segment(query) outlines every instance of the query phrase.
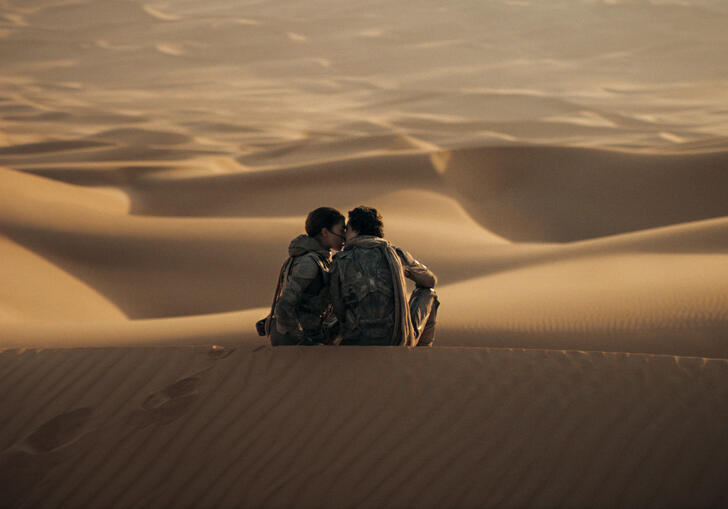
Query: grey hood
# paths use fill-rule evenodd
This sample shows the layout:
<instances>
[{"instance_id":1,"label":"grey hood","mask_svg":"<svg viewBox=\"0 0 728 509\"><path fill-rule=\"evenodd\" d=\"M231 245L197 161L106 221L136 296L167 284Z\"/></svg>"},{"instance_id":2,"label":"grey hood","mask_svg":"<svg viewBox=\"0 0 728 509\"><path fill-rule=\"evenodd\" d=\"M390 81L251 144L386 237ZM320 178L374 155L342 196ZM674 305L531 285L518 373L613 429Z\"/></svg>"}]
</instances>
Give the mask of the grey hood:
<instances>
[{"instance_id":1,"label":"grey hood","mask_svg":"<svg viewBox=\"0 0 728 509\"><path fill-rule=\"evenodd\" d=\"M378 237L369 235L358 235L346 242L344 249L348 249L356 247L367 249L375 248L380 247L389 247L391 246L390 242L383 238Z\"/></svg>"},{"instance_id":2,"label":"grey hood","mask_svg":"<svg viewBox=\"0 0 728 509\"><path fill-rule=\"evenodd\" d=\"M315 252L317 253L326 259L331 260L331 250L322 245L317 239L304 234L302 234L293 239L290 243L288 248L289 256L294 257L301 256L309 252Z\"/></svg>"}]
</instances>

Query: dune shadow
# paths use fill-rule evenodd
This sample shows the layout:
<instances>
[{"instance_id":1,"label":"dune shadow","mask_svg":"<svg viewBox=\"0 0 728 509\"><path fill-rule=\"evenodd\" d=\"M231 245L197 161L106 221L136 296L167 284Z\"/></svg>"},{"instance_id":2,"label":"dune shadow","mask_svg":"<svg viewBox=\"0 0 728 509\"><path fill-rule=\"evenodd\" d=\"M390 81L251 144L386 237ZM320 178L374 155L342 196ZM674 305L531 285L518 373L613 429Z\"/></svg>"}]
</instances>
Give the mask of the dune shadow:
<instances>
[{"instance_id":1,"label":"dune shadow","mask_svg":"<svg viewBox=\"0 0 728 509\"><path fill-rule=\"evenodd\" d=\"M728 215L728 201L723 198L728 185L728 151L691 154L648 154L577 148L534 146L510 146L453 150L443 176L467 211L485 228L513 241L526 242L570 242Z\"/></svg>"}]
</instances>

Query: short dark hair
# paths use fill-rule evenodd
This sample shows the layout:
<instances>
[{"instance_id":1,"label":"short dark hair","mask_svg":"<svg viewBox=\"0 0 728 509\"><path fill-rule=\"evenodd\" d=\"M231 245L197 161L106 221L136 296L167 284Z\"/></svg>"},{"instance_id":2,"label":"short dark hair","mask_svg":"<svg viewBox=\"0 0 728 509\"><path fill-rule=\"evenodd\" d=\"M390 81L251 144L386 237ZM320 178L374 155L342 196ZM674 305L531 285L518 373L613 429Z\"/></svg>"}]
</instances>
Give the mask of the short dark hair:
<instances>
[{"instance_id":1,"label":"short dark hair","mask_svg":"<svg viewBox=\"0 0 728 509\"><path fill-rule=\"evenodd\" d=\"M362 235L370 235L378 237L383 237L383 224L382 217L375 208L360 206L348 212L349 220L349 227L356 231Z\"/></svg>"},{"instance_id":2,"label":"short dark hair","mask_svg":"<svg viewBox=\"0 0 728 509\"><path fill-rule=\"evenodd\" d=\"M338 223L345 221L344 216L336 209L329 207L321 207L314 210L308 214L305 225L306 232L309 236L314 237L318 235L324 227L330 230Z\"/></svg>"}]
</instances>

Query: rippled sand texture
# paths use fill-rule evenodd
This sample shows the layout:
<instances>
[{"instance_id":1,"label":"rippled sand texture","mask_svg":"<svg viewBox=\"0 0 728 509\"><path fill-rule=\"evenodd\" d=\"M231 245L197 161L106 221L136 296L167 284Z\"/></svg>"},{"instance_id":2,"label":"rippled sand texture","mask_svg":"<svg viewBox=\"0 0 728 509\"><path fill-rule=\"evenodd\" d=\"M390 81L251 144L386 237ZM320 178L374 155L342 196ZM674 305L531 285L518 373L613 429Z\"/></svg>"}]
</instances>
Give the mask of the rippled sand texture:
<instances>
[{"instance_id":1,"label":"rippled sand texture","mask_svg":"<svg viewBox=\"0 0 728 509\"><path fill-rule=\"evenodd\" d=\"M0 353L5 383L12 384L3 407L12 412L1 428L0 475L13 468L24 473L20 481L1 485L7 501L25 498L22 507L525 507L719 507L726 503L724 483L728 470L728 446L723 428L728 410L728 361L617 353L473 349L461 348L424 350L266 348L262 349L210 350L188 348L55 350Z\"/></svg>"},{"instance_id":2,"label":"rippled sand texture","mask_svg":"<svg viewBox=\"0 0 728 509\"><path fill-rule=\"evenodd\" d=\"M0 351L0 507L296 507L726 506L727 441L720 430L726 419L728 322L728 5L721 0L522 0L383 2L235 0L0 0ZM306 213L324 204L347 210L365 202L384 215L386 236L432 268L440 280L439 347L427 351L270 349L254 332L253 323L265 314L289 240L301 232Z\"/></svg>"}]
</instances>

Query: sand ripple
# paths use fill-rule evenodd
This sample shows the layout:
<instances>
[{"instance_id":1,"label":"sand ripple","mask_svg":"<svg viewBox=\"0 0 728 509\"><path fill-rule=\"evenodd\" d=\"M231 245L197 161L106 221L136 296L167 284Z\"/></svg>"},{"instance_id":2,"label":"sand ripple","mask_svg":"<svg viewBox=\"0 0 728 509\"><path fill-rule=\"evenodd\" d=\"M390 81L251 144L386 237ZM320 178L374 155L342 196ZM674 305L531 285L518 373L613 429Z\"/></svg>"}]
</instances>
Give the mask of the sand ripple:
<instances>
[{"instance_id":1,"label":"sand ripple","mask_svg":"<svg viewBox=\"0 0 728 509\"><path fill-rule=\"evenodd\" d=\"M725 502L723 486L728 456L721 424L728 415L728 364L723 360L618 354L472 349L414 351L358 349L209 350L178 349L77 350L32 352L7 351L0 355L9 418L1 426L0 472L9 507L102 507L241 507L343 507L511 507L718 506Z\"/></svg>"}]
</instances>

